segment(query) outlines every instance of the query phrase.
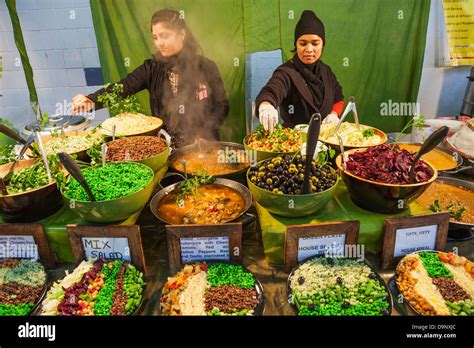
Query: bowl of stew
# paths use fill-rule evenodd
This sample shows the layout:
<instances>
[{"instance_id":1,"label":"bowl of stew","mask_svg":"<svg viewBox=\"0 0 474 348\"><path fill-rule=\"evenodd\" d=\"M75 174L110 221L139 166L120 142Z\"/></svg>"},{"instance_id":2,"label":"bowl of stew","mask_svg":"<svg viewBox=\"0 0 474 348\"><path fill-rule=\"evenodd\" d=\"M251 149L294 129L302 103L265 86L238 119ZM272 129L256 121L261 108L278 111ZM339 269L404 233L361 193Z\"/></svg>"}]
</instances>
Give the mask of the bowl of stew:
<instances>
[{"instance_id":1,"label":"bowl of stew","mask_svg":"<svg viewBox=\"0 0 474 348\"><path fill-rule=\"evenodd\" d=\"M178 182L163 189L156 194L152 199L150 205L150 209L155 216L164 223L177 225L186 224L221 224L235 220L241 216L250 208L252 201L250 191L243 185L237 182L227 179L217 178L212 183L199 186L194 194L189 194L182 197L179 197L182 182Z\"/></svg>"},{"instance_id":2,"label":"bowl of stew","mask_svg":"<svg viewBox=\"0 0 474 348\"><path fill-rule=\"evenodd\" d=\"M209 141L205 141L183 147L173 151L169 158L170 167L169 170L182 175L191 175L205 171L207 175L211 175L216 178L222 178L235 180L244 183L245 181L245 174L250 165L257 160L251 152L246 151L243 145L231 142Z\"/></svg>"}]
</instances>

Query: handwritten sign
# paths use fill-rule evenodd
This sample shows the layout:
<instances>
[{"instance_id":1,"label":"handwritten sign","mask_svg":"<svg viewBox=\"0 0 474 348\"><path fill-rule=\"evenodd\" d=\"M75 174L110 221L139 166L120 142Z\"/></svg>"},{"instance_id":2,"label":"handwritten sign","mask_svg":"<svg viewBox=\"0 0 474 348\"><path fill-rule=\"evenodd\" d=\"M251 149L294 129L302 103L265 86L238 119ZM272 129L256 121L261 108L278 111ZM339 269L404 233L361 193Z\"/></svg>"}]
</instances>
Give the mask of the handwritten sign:
<instances>
[{"instance_id":1,"label":"handwritten sign","mask_svg":"<svg viewBox=\"0 0 474 348\"><path fill-rule=\"evenodd\" d=\"M406 255L410 253L422 250L434 250L436 243L436 237L438 226L436 225L432 225L428 226L425 226L410 228L397 229L396 232L394 252L394 256L397 257Z\"/></svg>"},{"instance_id":2,"label":"handwritten sign","mask_svg":"<svg viewBox=\"0 0 474 348\"><path fill-rule=\"evenodd\" d=\"M312 237L304 237L298 239L298 263L312 256L323 254L329 251L333 252L335 254L343 254L345 241L346 237L345 234L339 234L335 235L331 235Z\"/></svg>"},{"instance_id":3,"label":"handwritten sign","mask_svg":"<svg viewBox=\"0 0 474 348\"><path fill-rule=\"evenodd\" d=\"M449 212L440 212L431 214L385 219L385 226L381 265L382 269L386 269L391 266L393 266L404 256L413 252L424 250L444 250L446 243L449 224Z\"/></svg>"},{"instance_id":4,"label":"handwritten sign","mask_svg":"<svg viewBox=\"0 0 474 348\"><path fill-rule=\"evenodd\" d=\"M22 258L38 260L47 268L51 268L55 267L57 257L50 250L46 234L43 226L39 224L0 224L0 258Z\"/></svg>"},{"instance_id":5,"label":"handwritten sign","mask_svg":"<svg viewBox=\"0 0 474 348\"><path fill-rule=\"evenodd\" d=\"M181 269L182 265L190 262L206 260L228 260L236 262L242 262L242 248L241 244L242 234L242 223L229 223L221 225L166 225L169 252L170 272L175 273Z\"/></svg>"},{"instance_id":6,"label":"handwritten sign","mask_svg":"<svg viewBox=\"0 0 474 348\"><path fill-rule=\"evenodd\" d=\"M117 259L127 261L131 261L130 254L130 250L127 238L97 238L83 237L82 241L86 259L95 259L99 258L112 259Z\"/></svg>"},{"instance_id":7,"label":"handwritten sign","mask_svg":"<svg viewBox=\"0 0 474 348\"><path fill-rule=\"evenodd\" d=\"M19 258L39 260L38 247L34 240L34 237L31 235L23 236L7 235L5 236L0 236L0 258Z\"/></svg>"},{"instance_id":8,"label":"handwritten sign","mask_svg":"<svg viewBox=\"0 0 474 348\"><path fill-rule=\"evenodd\" d=\"M347 222L335 222L316 224L311 224L288 226L286 231L285 240L285 271L289 272L300 262L315 255L327 254L333 256L346 256L357 257L357 254L364 252L357 249L357 242L360 224L357 220ZM348 250L352 255L346 255Z\"/></svg>"},{"instance_id":9,"label":"handwritten sign","mask_svg":"<svg viewBox=\"0 0 474 348\"><path fill-rule=\"evenodd\" d=\"M202 260L229 260L230 257L229 252L229 237L225 236L219 237L195 238L181 238L180 241L182 263L187 263Z\"/></svg>"},{"instance_id":10,"label":"handwritten sign","mask_svg":"<svg viewBox=\"0 0 474 348\"><path fill-rule=\"evenodd\" d=\"M119 259L130 262L142 272L146 273L146 268L139 226L135 225L128 226L124 225L94 226L84 226L68 225L67 228L69 238L76 263L80 263L83 259L95 259L99 258L112 259Z\"/></svg>"}]
</instances>

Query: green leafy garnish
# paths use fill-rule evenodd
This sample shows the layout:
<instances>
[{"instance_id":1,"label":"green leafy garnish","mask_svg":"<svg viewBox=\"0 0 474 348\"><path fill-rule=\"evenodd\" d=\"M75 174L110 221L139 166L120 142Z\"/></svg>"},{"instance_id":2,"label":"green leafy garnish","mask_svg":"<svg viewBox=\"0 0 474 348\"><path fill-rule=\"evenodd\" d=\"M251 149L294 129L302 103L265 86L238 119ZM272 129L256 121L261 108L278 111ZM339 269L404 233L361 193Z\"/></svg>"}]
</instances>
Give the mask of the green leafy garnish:
<instances>
[{"instance_id":1,"label":"green leafy garnish","mask_svg":"<svg viewBox=\"0 0 474 348\"><path fill-rule=\"evenodd\" d=\"M369 128L364 130L363 130L362 134L364 138L368 138L374 136L375 134L375 130L373 128Z\"/></svg>"},{"instance_id":2,"label":"green leafy garnish","mask_svg":"<svg viewBox=\"0 0 474 348\"><path fill-rule=\"evenodd\" d=\"M324 167L328 162L328 161L334 157L336 152L335 151L333 148L329 147L327 147L327 150L321 150L318 154L317 158L317 162L320 167Z\"/></svg>"},{"instance_id":3,"label":"green leafy garnish","mask_svg":"<svg viewBox=\"0 0 474 348\"><path fill-rule=\"evenodd\" d=\"M183 198L189 195L193 195L196 196L198 193L198 189L201 185L205 185L213 183L216 179L212 176L208 176L206 171L202 168L200 173L193 172L192 177L187 179L178 186L178 190L179 192L176 197L176 204L178 205L182 204Z\"/></svg>"},{"instance_id":4,"label":"green leafy garnish","mask_svg":"<svg viewBox=\"0 0 474 348\"><path fill-rule=\"evenodd\" d=\"M98 96L98 101L103 104L104 108L108 108L112 116L117 115L121 113L137 113L141 112L141 106L138 101L135 95L133 95L126 97L123 96L124 90L123 84L115 84L111 87L109 83L104 86L105 92Z\"/></svg>"},{"instance_id":5,"label":"green leafy garnish","mask_svg":"<svg viewBox=\"0 0 474 348\"><path fill-rule=\"evenodd\" d=\"M454 204L451 204L445 207L444 208L440 205L439 200L435 200L429 207L429 208L432 212L449 211L450 213L450 217L458 221L462 220L462 215L466 209L464 206L458 206Z\"/></svg>"}]
</instances>

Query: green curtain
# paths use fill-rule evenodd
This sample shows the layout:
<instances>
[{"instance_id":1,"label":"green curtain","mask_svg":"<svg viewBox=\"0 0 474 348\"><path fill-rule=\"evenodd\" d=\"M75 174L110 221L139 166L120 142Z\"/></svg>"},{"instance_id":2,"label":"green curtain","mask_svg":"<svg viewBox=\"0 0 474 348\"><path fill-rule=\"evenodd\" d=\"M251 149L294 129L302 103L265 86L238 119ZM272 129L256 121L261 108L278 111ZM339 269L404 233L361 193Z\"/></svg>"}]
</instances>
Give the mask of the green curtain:
<instances>
[{"instance_id":1,"label":"green curtain","mask_svg":"<svg viewBox=\"0 0 474 348\"><path fill-rule=\"evenodd\" d=\"M342 85L345 97L355 96L359 116L363 123L389 131L398 131L408 121L408 117L380 116L381 104L390 102L416 102L423 63L430 0L311 0L144 0L91 0L91 5L104 80L108 82L116 81L141 64L154 50L149 31L149 23L152 13L159 8L169 7L184 12L188 25L202 46L204 55L217 63L224 81L231 107L229 116L221 131L222 139L241 142L246 130L244 68L245 54L260 51L282 49L284 62L292 56L294 27L304 9L313 9L325 23L327 43L322 59L332 67ZM149 111L147 91L139 94L140 103Z\"/></svg>"}]
</instances>

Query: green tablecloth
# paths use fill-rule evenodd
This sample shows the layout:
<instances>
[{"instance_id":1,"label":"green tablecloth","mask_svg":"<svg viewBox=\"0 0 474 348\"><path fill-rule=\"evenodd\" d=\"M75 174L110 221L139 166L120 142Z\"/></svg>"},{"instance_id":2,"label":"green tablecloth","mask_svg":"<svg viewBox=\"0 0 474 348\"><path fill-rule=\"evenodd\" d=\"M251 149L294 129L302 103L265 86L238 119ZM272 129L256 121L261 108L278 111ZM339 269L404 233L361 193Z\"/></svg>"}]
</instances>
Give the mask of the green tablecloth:
<instances>
[{"instance_id":1,"label":"green tablecloth","mask_svg":"<svg viewBox=\"0 0 474 348\"><path fill-rule=\"evenodd\" d=\"M292 218L284 217L272 214L256 202L256 208L262 232L262 236L265 255L270 264L275 265L282 265L284 262L284 248L286 227L290 225L311 224L316 224L324 222L347 221L357 220L360 221L360 230L358 243L365 245L365 251L372 252L376 252L381 251L383 240L384 220L391 217L418 215L429 213L431 212L416 203L412 203L407 211L400 214L390 215L373 213L360 208L352 202L344 182L340 181L333 198L324 210L316 215L306 217Z\"/></svg>"},{"instance_id":2,"label":"green tablecloth","mask_svg":"<svg viewBox=\"0 0 474 348\"><path fill-rule=\"evenodd\" d=\"M83 220L74 210L69 208L69 206L64 205L60 210L53 215L47 218L37 222L38 223L43 225L45 229L51 251L56 254L60 262L74 263L74 261L71 246L68 237L66 227L69 224L84 225L95 225L99 226L102 224L93 223ZM114 223L116 225L131 225L135 224L142 211L138 211L127 219L123 221ZM154 179L155 187L159 183L169 168L167 164L155 173ZM0 217L0 223L4 222Z\"/></svg>"}]
</instances>

